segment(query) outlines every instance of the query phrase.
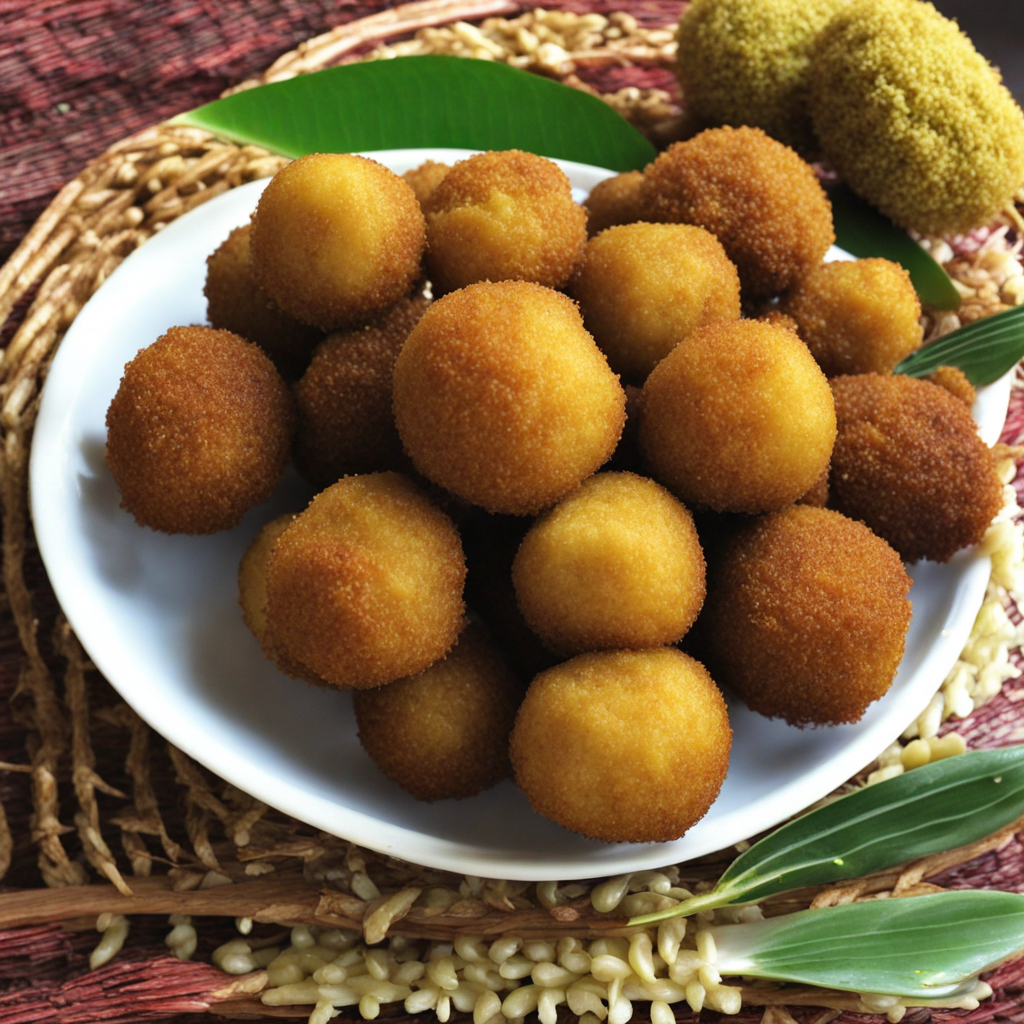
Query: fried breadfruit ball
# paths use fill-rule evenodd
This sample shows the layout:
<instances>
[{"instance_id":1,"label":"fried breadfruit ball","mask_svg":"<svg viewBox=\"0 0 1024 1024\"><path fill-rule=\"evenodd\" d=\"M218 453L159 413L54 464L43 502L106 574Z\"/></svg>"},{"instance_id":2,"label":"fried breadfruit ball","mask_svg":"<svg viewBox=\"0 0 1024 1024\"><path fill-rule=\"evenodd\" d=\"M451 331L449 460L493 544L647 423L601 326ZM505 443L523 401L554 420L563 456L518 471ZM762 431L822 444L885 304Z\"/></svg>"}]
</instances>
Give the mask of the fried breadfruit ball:
<instances>
[{"instance_id":1,"label":"fried breadfruit ball","mask_svg":"<svg viewBox=\"0 0 1024 1024\"><path fill-rule=\"evenodd\" d=\"M250 224L232 230L228 237L207 260L207 273L204 290L207 301L207 315L212 327L231 331L260 346L267 354L285 379L294 380L300 376L308 364L314 348L323 340L323 332L302 323L280 310L258 287L252 277L249 261Z\"/></svg>"},{"instance_id":2,"label":"fried breadfruit ball","mask_svg":"<svg viewBox=\"0 0 1024 1024\"><path fill-rule=\"evenodd\" d=\"M449 652L463 626L465 565L459 535L450 520L410 481L394 472L347 477L320 493L276 540L267 569L266 626L272 648L307 667L333 686L360 688L382 685L422 670Z\"/></svg>"},{"instance_id":3,"label":"fried breadfruit ball","mask_svg":"<svg viewBox=\"0 0 1024 1024\"><path fill-rule=\"evenodd\" d=\"M106 462L121 492L121 505L139 524L167 533L209 534L236 526L247 510L269 498L280 481L288 461L295 417L292 395L269 359L257 346L228 331L194 326L173 328L127 363L118 391L108 408Z\"/></svg>"},{"instance_id":4,"label":"fried breadfruit ball","mask_svg":"<svg viewBox=\"0 0 1024 1024\"><path fill-rule=\"evenodd\" d=\"M797 505L764 517L732 539L720 557L711 563L708 599L700 631L713 654L709 663L721 685L734 689L754 711L800 726L857 722L870 703L887 693L899 664L911 615L910 580L896 551L864 525L831 510Z\"/></svg>"},{"instance_id":5,"label":"fried breadfruit ball","mask_svg":"<svg viewBox=\"0 0 1024 1024\"><path fill-rule=\"evenodd\" d=\"M616 372L629 382L642 385L655 365L696 328L716 319L738 319L740 315L740 287L737 272L718 240L703 228L682 224L651 224L642 222L610 228L588 242L583 263L574 276L570 290L579 303L586 326Z\"/></svg>"},{"instance_id":6,"label":"fried breadfruit ball","mask_svg":"<svg viewBox=\"0 0 1024 1024\"><path fill-rule=\"evenodd\" d=\"M513 580L520 609L529 625L554 653L565 656L601 649L634 649L673 643L681 639L698 615L705 596L705 564L693 519L686 507L655 481L631 473L601 473L592 477L535 523L521 544L513 565Z\"/></svg>"},{"instance_id":7,"label":"fried breadfruit ball","mask_svg":"<svg viewBox=\"0 0 1024 1024\"><path fill-rule=\"evenodd\" d=\"M640 428L640 447L656 478L686 502L720 511L755 513L783 508L810 490L827 467L836 433L835 411L827 380L798 336L783 327L754 320L719 321L701 328L681 343L653 370L645 385Z\"/></svg>"},{"instance_id":8,"label":"fried breadfruit ball","mask_svg":"<svg viewBox=\"0 0 1024 1024\"><path fill-rule=\"evenodd\" d=\"M726 774L732 737L725 702L703 665L672 647L642 650L586 653L542 673L534 680L518 713L511 740L511 757L516 779L536 812L587 837L615 842L662 842L677 839L703 817L717 796Z\"/></svg>"},{"instance_id":9,"label":"fried breadfruit ball","mask_svg":"<svg viewBox=\"0 0 1024 1024\"><path fill-rule=\"evenodd\" d=\"M422 209L425 209L426 205L437 186L450 169L450 165L428 160L422 164L404 173L402 177L412 188Z\"/></svg>"},{"instance_id":10,"label":"fried breadfruit ball","mask_svg":"<svg viewBox=\"0 0 1024 1024\"><path fill-rule=\"evenodd\" d=\"M394 374L394 412L399 435L418 471L435 483L487 511L532 515L554 504L610 458L623 429L626 396L585 327L575 305L567 296L533 283L508 281L473 285L435 301L410 334L396 362Z\"/></svg>"},{"instance_id":11,"label":"fried breadfruit ball","mask_svg":"<svg viewBox=\"0 0 1024 1024\"><path fill-rule=\"evenodd\" d=\"M953 22L940 15L931 4L913 0L851 0L837 14L821 34L811 67L809 101L814 127L828 161L852 189L900 225L928 235L958 234L989 223L1024 183L1024 115L994 70Z\"/></svg>"},{"instance_id":12,"label":"fried breadfruit ball","mask_svg":"<svg viewBox=\"0 0 1024 1024\"><path fill-rule=\"evenodd\" d=\"M352 326L385 310L408 293L421 274L421 263L425 242L425 224L416 196L407 183L379 163L353 154L313 154L294 161L276 174L264 190L252 220L250 243L252 273L257 283L278 306L301 321L327 331Z\"/></svg>"},{"instance_id":13,"label":"fried breadfruit ball","mask_svg":"<svg viewBox=\"0 0 1024 1024\"><path fill-rule=\"evenodd\" d=\"M434 190L427 206L428 274L438 295L481 281L524 280L556 288L564 286L581 257L586 240L586 211L573 200L569 178L550 160L517 150L481 153L455 164Z\"/></svg>"},{"instance_id":14,"label":"fried breadfruit ball","mask_svg":"<svg viewBox=\"0 0 1024 1024\"><path fill-rule=\"evenodd\" d=\"M860 519L895 548L909 563L923 558L945 563L961 548L978 543L1002 505L1002 488L990 449L982 442L966 405L940 386L902 375L865 374L835 378L832 382L839 430L833 454L830 487L832 505L852 518Z\"/></svg>"},{"instance_id":15,"label":"fried breadfruit ball","mask_svg":"<svg viewBox=\"0 0 1024 1024\"><path fill-rule=\"evenodd\" d=\"M355 692L353 702L360 742L382 773L417 799L428 801L472 796L493 786L511 773L508 752L508 741L522 694L520 685L481 627L468 625L449 654L422 672L381 687Z\"/></svg>"},{"instance_id":16,"label":"fried breadfruit ball","mask_svg":"<svg viewBox=\"0 0 1024 1024\"><path fill-rule=\"evenodd\" d=\"M846 0L695 0L686 10L678 28L678 74L688 108L707 125L758 126L769 135L805 153L814 153L816 146L807 105L809 65L816 42L823 28Z\"/></svg>"},{"instance_id":17,"label":"fried breadfruit ball","mask_svg":"<svg viewBox=\"0 0 1024 1024\"><path fill-rule=\"evenodd\" d=\"M247 549L241 561L238 575L239 597L244 622L256 638L267 657L275 661L283 672L294 677L319 685L326 685L323 680L310 670L296 661L287 659L271 644L267 628L266 612L267 594L267 568L274 546L281 535L294 519L294 514L284 514L266 524Z\"/></svg>"},{"instance_id":18,"label":"fried breadfruit ball","mask_svg":"<svg viewBox=\"0 0 1024 1024\"><path fill-rule=\"evenodd\" d=\"M394 362L405 340L430 303L420 294L403 298L391 310L364 328L329 335L316 351L307 371L293 388L298 414L293 456L302 475L321 488L338 480L342 475L401 468L404 458L392 411L392 377Z\"/></svg>"},{"instance_id":19,"label":"fried breadfruit ball","mask_svg":"<svg viewBox=\"0 0 1024 1024\"><path fill-rule=\"evenodd\" d=\"M616 175L599 182L590 192L583 205L587 212L587 233L592 237L610 227L631 223L644 219L640 197L640 189L643 178L641 171L632 171Z\"/></svg>"},{"instance_id":20,"label":"fried breadfruit ball","mask_svg":"<svg viewBox=\"0 0 1024 1024\"><path fill-rule=\"evenodd\" d=\"M757 128L713 128L669 147L645 170L642 191L647 220L700 225L716 236L737 268L745 301L777 296L819 265L834 240L831 206L813 171L792 149L773 139Z\"/></svg>"},{"instance_id":21,"label":"fried breadfruit ball","mask_svg":"<svg viewBox=\"0 0 1024 1024\"><path fill-rule=\"evenodd\" d=\"M872 258L824 263L797 283L783 302L782 309L798 324L798 332L827 377L874 372L889 373L904 358L919 347L922 340L921 305L908 273L903 267L886 259Z\"/></svg>"}]
</instances>

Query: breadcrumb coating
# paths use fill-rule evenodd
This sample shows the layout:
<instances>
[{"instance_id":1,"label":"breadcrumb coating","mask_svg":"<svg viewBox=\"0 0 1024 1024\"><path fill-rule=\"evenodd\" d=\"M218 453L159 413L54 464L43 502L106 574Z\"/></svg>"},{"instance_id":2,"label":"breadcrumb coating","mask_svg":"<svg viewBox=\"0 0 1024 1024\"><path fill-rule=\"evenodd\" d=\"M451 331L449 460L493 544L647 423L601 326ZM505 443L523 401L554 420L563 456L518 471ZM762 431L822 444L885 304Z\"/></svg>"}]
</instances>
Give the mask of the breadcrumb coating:
<instances>
[{"instance_id":1,"label":"breadcrumb coating","mask_svg":"<svg viewBox=\"0 0 1024 1024\"><path fill-rule=\"evenodd\" d=\"M557 288L564 286L581 257L586 240L586 211L574 201L568 177L551 160L517 150L480 153L455 164L435 189L427 205L427 271L436 296L481 281L523 280Z\"/></svg>"},{"instance_id":2,"label":"breadcrumb coating","mask_svg":"<svg viewBox=\"0 0 1024 1024\"><path fill-rule=\"evenodd\" d=\"M677 69L688 109L708 125L754 126L803 153L811 154L817 149L807 105L808 68L818 35L845 0L693 0L679 23Z\"/></svg>"},{"instance_id":3,"label":"breadcrumb coating","mask_svg":"<svg viewBox=\"0 0 1024 1024\"><path fill-rule=\"evenodd\" d=\"M937 368L927 378L930 382L944 388L965 404L968 408L972 408L977 398L977 392L964 372L958 367L944 365Z\"/></svg>"},{"instance_id":4,"label":"breadcrumb coating","mask_svg":"<svg viewBox=\"0 0 1024 1024\"><path fill-rule=\"evenodd\" d=\"M521 707L511 736L511 754L516 780L538 813L587 837L614 842L663 842L677 839L702 818L716 798L726 774L732 737L725 701L703 665L672 647L643 650L586 653L544 672L534 680Z\"/></svg>"},{"instance_id":5,"label":"breadcrumb coating","mask_svg":"<svg viewBox=\"0 0 1024 1024\"><path fill-rule=\"evenodd\" d=\"M923 335L920 319L921 305L907 271L898 264L879 258L826 262L798 282L783 301L782 310L796 322L799 335L828 377L872 372L889 373L901 360L920 347Z\"/></svg>"},{"instance_id":6,"label":"breadcrumb coating","mask_svg":"<svg viewBox=\"0 0 1024 1024\"><path fill-rule=\"evenodd\" d=\"M787 328L752 320L717 321L695 331L657 365L645 384L640 425L640 446L654 476L689 505L701 505L719 511L755 513L783 508L811 489L827 466L837 428L829 383L802 342Z\"/></svg>"},{"instance_id":7,"label":"breadcrumb coating","mask_svg":"<svg viewBox=\"0 0 1024 1024\"><path fill-rule=\"evenodd\" d=\"M583 205L587 212L587 234L592 237L610 227L631 223L644 219L640 195L642 171L629 171L601 181L591 190Z\"/></svg>"},{"instance_id":8,"label":"breadcrumb coating","mask_svg":"<svg viewBox=\"0 0 1024 1024\"><path fill-rule=\"evenodd\" d=\"M655 365L696 328L717 319L738 319L740 314L740 287L738 274L718 240L703 228L682 224L652 224L640 222L611 228L587 242L584 261L573 278L570 291L579 302L585 324L613 368L623 379L641 386Z\"/></svg>"},{"instance_id":9,"label":"breadcrumb coating","mask_svg":"<svg viewBox=\"0 0 1024 1024\"><path fill-rule=\"evenodd\" d=\"M421 293L402 299L388 312L363 329L331 334L317 349L306 372L293 388L298 415L294 447L295 462L301 473L316 486L324 487L349 474L401 468L406 463L392 414L392 379L394 363L407 337L430 303Z\"/></svg>"},{"instance_id":10,"label":"breadcrumb coating","mask_svg":"<svg viewBox=\"0 0 1024 1024\"><path fill-rule=\"evenodd\" d=\"M896 551L864 525L828 509L797 505L761 518L727 543L724 552L710 563L708 604L700 622L703 637L712 652L710 666L723 686L734 689L754 711L800 726L858 722L870 703L887 693L901 659L912 610L907 596L912 584Z\"/></svg>"},{"instance_id":11,"label":"breadcrumb coating","mask_svg":"<svg viewBox=\"0 0 1024 1024\"><path fill-rule=\"evenodd\" d=\"M634 649L674 643L681 639L698 615L705 596L705 562L692 517L686 507L655 481L630 473L599 473L588 480L535 523L525 537L516 556L512 572L518 603L526 621L552 651L563 656L603 649Z\"/></svg>"},{"instance_id":12,"label":"breadcrumb coating","mask_svg":"<svg viewBox=\"0 0 1024 1024\"><path fill-rule=\"evenodd\" d=\"M404 173L402 177L411 187L422 209L424 209L437 186L450 169L450 165L428 160L422 164Z\"/></svg>"},{"instance_id":13,"label":"breadcrumb coating","mask_svg":"<svg viewBox=\"0 0 1024 1024\"><path fill-rule=\"evenodd\" d=\"M282 477L289 457L295 417L292 395L269 359L258 346L228 331L194 326L173 328L127 363L117 392L108 409L106 462L121 492L121 505L139 524L167 533L208 534L231 528L239 523L246 511L269 498Z\"/></svg>"},{"instance_id":14,"label":"breadcrumb coating","mask_svg":"<svg viewBox=\"0 0 1024 1024\"><path fill-rule=\"evenodd\" d=\"M482 628L470 623L447 656L419 674L374 689L358 691L352 696L360 743L384 775L420 801L470 797L489 788L511 774L507 745L523 690Z\"/></svg>"},{"instance_id":15,"label":"breadcrumb coating","mask_svg":"<svg viewBox=\"0 0 1024 1024\"><path fill-rule=\"evenodd\" d=\"M391 472L347 477L317 495L276 540L267 569L266 627L271 647L312 670L332 686L360 688L378 686L426 669L450 650L463 626L465 565L459 535L451 522L410 480Z\"/></svg>"},{"instance_id":16,"label":"breadcrumb coating","mask_svg":"<svg viewBox=\"0 0 1024 1024\"><path fill-rule=\"evenodd\" d=\"M840 511L864 522L911 563L923 558L945 563L961 548L978 543L1002 505L1002 488L991 452L978 435L977 428L963 402L935 384L901 375L866 374L838 377L832 381L838 425L830 482L831 502Z\"/></svg>"},{"instance_id":17,"label":"breadcrumb coating","mask_svg":"<svg viewBox=\"0 0 1024 1024\"><path fill-rule=\"evenodd\" d=\"M897 223L925 234L961 233L990 222L1024 183L1024 116L994 70L955 24L922 0L851 0L823 30L811 70L810 104L814 125L825 155L843 179L858 193Z\"/></svg>"},{"instance_id":18,"label":"breadcrumb coating","mask_svg":"<svg viewBox=\"0 0 1024 1024\"><path fill-rule=\"evenodd\" d=\"M425 222L415 195L407 183L380 163L352 154L314 154L299 158L279 171L266 187L253 214L250 247L252 273L258 285L281 308L303 322L327 331L351 327L385 310L409 292L420 275L425 239Z\"/></svg>"},{"instance_id":19,"label":"breadcrumb coating","mask_svg":"<svg viewBox=\"0 0 1024 1024\"><path fill-rule=\"evenodd\" d=\"M659 222L695 224L715 234L739 272L744 302L779 295L820 264L835 238L830 203L812 168L788 147L753 127L707 129L687 141L670 145L644 172L641 192L647 219Z\"/></svg>"},{"instance_id":20,"label":"breadcrumb coating","mask_svg":"<svg viewBox=\"0 0 1024 1024\"><path fill-rule=\"evenodd\" d=\"M207 315L212 327L231 331L260 346L267 354L286 380L296 380L308 365L314 348L323 340L323 333L316 328L301 323L278 308L256 284L251 272L249 260L249 241L251 225L247 224L233 230L228 237L208 259L204 294L207 300Z\"/></svg>"},{"instance_id":21,"label":"breadcrumb coating","mask_svg":"<svg viewBox=\"0 0 1024 1024\"><path fill-rule=\"evenodd\" d=\"M424 476L462 498L494 512L530 515L554 504L610 458L623 428L626 396L585 326L574 303L565 295L529 282L476 283L434 302L411 333L396 362L394 374L394 410L397 427L407 453Z\"/></svg>"}]
</instances>

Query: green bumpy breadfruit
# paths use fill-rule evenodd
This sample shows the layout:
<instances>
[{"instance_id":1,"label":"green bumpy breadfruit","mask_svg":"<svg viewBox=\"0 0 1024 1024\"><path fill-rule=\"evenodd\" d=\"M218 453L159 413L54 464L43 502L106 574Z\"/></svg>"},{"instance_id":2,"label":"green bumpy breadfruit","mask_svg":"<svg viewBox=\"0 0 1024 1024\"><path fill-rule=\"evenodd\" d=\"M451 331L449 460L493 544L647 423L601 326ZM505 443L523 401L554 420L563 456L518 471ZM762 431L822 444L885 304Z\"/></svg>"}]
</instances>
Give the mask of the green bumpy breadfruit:
<instances>
[{"instance_id":1,"label":"green bumpy breadfruit","mask_svg":"<svg viewBox=\"0 0 1024 1024\"><path fill-rule=\"evenodd\" d=\"M827 22L847 0L695 0L680 21L678 33L678 73L689 110L710 126L755 126L806 155L816 149L806 104L807 74L811 48Z\"/></svg>"},{"instance_id":2,"label":"green bumpy breadfruit","mask_svg":"<svg viewBox=\"0 0 1024 1024\"><path fill-rule=\"evenodd\" d=\"M852 189L900 225L928 235L959 233L990 222L1024 183L1024 116L994 70L955 25L922 0L853 0L836 15L821 34L811 63L809 103L814 127L825 156Z\"/></svg>"}]
</instances>

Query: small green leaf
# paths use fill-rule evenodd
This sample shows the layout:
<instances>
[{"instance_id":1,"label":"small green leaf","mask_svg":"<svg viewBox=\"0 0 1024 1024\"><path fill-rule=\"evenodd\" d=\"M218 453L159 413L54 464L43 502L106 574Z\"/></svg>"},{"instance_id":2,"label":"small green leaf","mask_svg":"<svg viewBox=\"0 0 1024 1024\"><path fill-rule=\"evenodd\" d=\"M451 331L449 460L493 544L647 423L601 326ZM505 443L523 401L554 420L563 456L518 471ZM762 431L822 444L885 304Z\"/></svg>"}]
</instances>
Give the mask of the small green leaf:
<instances>
[{"instance_id":1,"label":"small green leaf","mask_svg":"<svg viewBox=\"0 0 1024 1024\"><path fill-rule=\"evenodd\" d=\"M827 189L832 207L837 244L858 258L882 257L902 265L908 272L922 303L936 309L957 310L960 305L960 297L944 269L903 230L843 185L836 185Z\"/></svg>"},{"instance_id":2,"label":"small green leaf","mask_svg":"<svg viewBox=\"0 0 1024 1024\"><path fill-rule=\"evenodd\" d=\"M644 168L657 154L647 139L600 99L552 80L495 62L443 56L422 56L349 64L240 92L174 118L176 123L199 127L233 142L258 145L287 156L296 157L315 152L348 152L421 147L452 147L491 150L518 148L549 157L568 159L620 171Z\"/></svg>"},{"instance_id":3,"label":"small green leaf","mask_svg":"<svg viewBox=\"0 0 1024 1024\"><path fill-rule=\"evenodd\" d=\"M958 366L975 386L983 386L998 379L1024 357L1024 306L1018 306L959 328L911 354L896 366L894 372L916 377L928 376L940 365Z\"/></svg>"},{"instance_id":4,"label":"small green leaf","mask_svg":"<svg viewBox=\"0 0 1024 1024\"><path fill-rule=\"evenodd\" d=\"M907 898L876 900L804 911L746 924L718 926L710 929L717 951L716 967L721 974L760 977L865 993L875 993L916 998L941 998L956 994L966 982L1024 947L1024 895L994 891L961 891Z\"/></svg>"},{"instance_id":5,"label":"small green leaf","mask_svg":"<svg viewBox=\"0 0 1024 1024\"><path fill-rule=\"evenodd\" d=\"M996 750L970 752L929 764L832 801L784 825L736 858L711 892L697 895L667 910L630 920L629 925L643 925L717 906L758 901L792 889L859 877L929 855L962 846L988 835L1024 815L1024 745Z\"/></svg>"}]
</instances>

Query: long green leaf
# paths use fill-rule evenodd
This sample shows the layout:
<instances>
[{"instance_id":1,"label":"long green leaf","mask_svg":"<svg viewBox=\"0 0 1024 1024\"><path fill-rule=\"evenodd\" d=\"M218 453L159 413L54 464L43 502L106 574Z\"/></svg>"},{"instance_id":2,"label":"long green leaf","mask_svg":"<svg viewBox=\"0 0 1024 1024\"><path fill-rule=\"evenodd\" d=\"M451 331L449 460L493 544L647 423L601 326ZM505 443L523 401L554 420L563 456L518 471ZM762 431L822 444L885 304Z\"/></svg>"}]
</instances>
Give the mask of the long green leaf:
<instances>
[{"instance_id":1,"label":"long green leaf","mask_svg":"<svg viewBox=\"0 0 1024 1024\"><path fill-rule=\"evenodd\" d=\"M751 847L731 864L714 889L659 913L630 920L631 925L647 924L711 907L758 901L791 889L854 878L978 840L1024 815L1024 745L992 751L976 751L941 760L838 798L786 824Z\"/></svg>"},{"instance_id":2,"label":"long green leaf","mask_svg":"<svg viewBox=\"0 0 1024 1024\"><path fill-rule=\"evenodd\" d=\"M256 144L292 158L314 152L346 152L419 147L455 147L492 150L518 148L546 156L578 161L620 171L639 169L654 159L656 152L648 140L600 99L557 82L495 62L443 56L419 56L346 65L243 91L179 116L174 122L202 128L234 142Z\"/></svg>"},{"instance_id":3,"label":"long green leaf","mask_svg":"<svg viewBox=\"0 0 1024 1024\"><path fill-rule=\"evenodd\" d=\"M843 185L829 187L829 197L832 204L833 218L838 245L857 257L884 257L903 266L908 272L922 303L937 309L957 310L960 305L960 296L942 267L903 230Z\"/></svg>"},{"instance_id":4,"label":"long green leaf","mask_svg":"<svg viewBox=\"0 0 1024 1024\"><path fill-rule=\"evenodd\" d=\"M937 998L956 994L964 983L1024 947L1024 895L993 891L962 891L917 897L870 901L805 911L747 924L726 925L710 929L717 948L717 967L720 973L769 978L866 993Z\"/></svg>"},{"instance_id":5,"label":"long green leaf","mask_svg":"<svg viewBox=\"0 0 1024 1024\"><path fill-rule=\"evenodd\" d=\"M1019 306L962 327L911 354L897 365L894 372L916 377L926 377L940 365L958 366L975 386L983 386L996 380L1016 364L1024 355L1024 306Z\"/></svg>"}]
</instances>

